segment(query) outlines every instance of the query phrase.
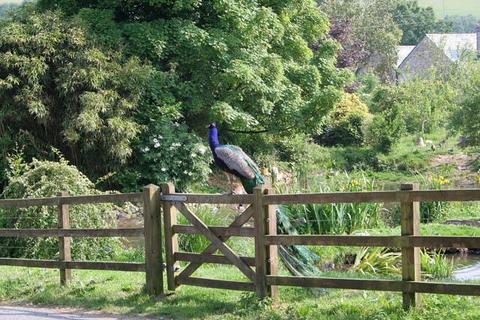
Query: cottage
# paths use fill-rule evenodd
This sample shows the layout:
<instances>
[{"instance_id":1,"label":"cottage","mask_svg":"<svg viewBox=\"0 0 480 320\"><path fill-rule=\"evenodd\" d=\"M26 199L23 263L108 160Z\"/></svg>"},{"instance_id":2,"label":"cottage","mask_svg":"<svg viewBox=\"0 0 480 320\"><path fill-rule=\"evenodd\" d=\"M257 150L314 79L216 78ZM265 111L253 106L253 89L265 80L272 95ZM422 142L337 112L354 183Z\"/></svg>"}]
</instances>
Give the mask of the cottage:
<instances>
[{"instance_id":1,"label":"cottage","mask_svg":"<svg viewBox=\"0 0 480 320\"><path fill-rule=\"evenodd\" d=\"M451 63L458 61L466 51L476 51L480 56L480 26L475 33L458 33L436 34L427 34L419 44L415 46L398 46L397 79L401 82L410 79L416 76L427 76L433 68L440 72L445 71Z\"/></svg>"}]
</instances>

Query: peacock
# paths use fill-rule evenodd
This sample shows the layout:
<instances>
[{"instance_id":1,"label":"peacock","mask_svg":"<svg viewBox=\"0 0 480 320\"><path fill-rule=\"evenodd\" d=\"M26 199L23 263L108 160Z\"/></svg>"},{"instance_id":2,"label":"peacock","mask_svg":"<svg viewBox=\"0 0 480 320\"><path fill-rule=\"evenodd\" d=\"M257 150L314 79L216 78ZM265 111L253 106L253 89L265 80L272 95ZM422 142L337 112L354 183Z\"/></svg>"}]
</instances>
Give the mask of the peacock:
<instances>
[{"instance_id":1,"label":"peacock","mask_svg":"<svg viewBox=\"0 0 480 320\"><path fill-rule=\"evenodd\" d=\"M239 178L245 190L248 194L252 194L256 186L265 184L265 180L257 164L238 146L220 144L218 137L218 130L216 125L213 123L208 126L209 130L209 144L216 165L226 172L234 175ZM304 246L279 246L279 254L286 267L293 275L300 276L300 275L307 276L317 275L321 272L316 266L320 259L317 255ZM290 234L294 235L298 233L294 226L290 223L288 212L288 208L284 206L278 206L277 209L278 232L282 234Z\"/></svg>"}]
</instances>

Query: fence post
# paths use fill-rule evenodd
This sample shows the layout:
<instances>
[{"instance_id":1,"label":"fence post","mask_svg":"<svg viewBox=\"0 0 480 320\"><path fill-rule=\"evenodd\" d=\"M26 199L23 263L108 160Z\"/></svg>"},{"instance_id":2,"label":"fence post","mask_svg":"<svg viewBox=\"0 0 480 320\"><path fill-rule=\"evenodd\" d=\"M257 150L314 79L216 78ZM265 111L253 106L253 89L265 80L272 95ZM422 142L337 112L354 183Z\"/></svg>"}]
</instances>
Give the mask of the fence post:
<instances>
[{"instance_id":1,"label":"fence post","mask_svg":"<svg viewBox=\"0 0 480 320\"><path fill-rule=\"evenodd\" d=\"M69 214L69 207L67 204L63 204L61 200L62 196L63 197L69 196L67 192L59 192L56 196L60 197L60 201L58 207L58 229L70 229ZM71 261L71 237L59 237L59 260L62 262L67 262ZM60 274L60 281L61 285L66 285L70 282L71 278L71 270L64 267L59 268Z\"/></svg>"},{"instance_id":2,"label":"fence post","mask_svg":"<svg viewBox=\"0 0 480 320\"><path fill-rule=\"evenodd\" d=\"M167 202L163 202L164 221L165 235L166 257L167 281L168 290L174 291L176 287L175 278L175 273L179 268L179 263L174 261L174 253L179 251L178 242L178 236L175 234L173 232L172 226L177 224L177 213L175 207L171 203ZM175 194L175 187L173 183L163 183L162 186L162 194L164 195Z\"/></svg>"},{"instance_id":3,"label":"fence post","mask_svg":"<svg viewBox=\"0 0 480 320\"><path fill-rule=\"evenodd\" d=\"M144 221L145 243L146 290L149 295L157 296L163 294L163 270L162 247L161 213L160 196L160 187L150 184L144 188L143 196L144 208Z\"/></svg>"},{"instance_id":4,"label":"fence post","mask_svg":"<svg viewBox=\"0 0 480 320\"><path fill-rule=\"evenodd\" d=\"M277 235L277 223L276 206L268 204L264 206L265 218L265 223L268 227L265 234L268 235ZM267 274L272 275L277 275L278 271L278 245L269 245L266 251L267 265ZM278 286L267 286L267 294L273 299L277 299L279 294ZM273 189L267 188L264 192L265 195L271 194Z\"/></svg>"},{"instance_id":5,"label":"fence post","mask_svg":"<svg viewBox=\"0 0 480 320\"><path fill-rule=\"evenodd\" d=\"M267 252L265 244L266 222L267 216L266 218L265 209L263 203L264 187L256 187L254 190L254 217L255 239L255 254L256 276L255 281L256 291L258 298L263 299L267 296L266 278L267 266Z\"/></svg>"},{"instance_id":6,"label":"fence post","mask_svg":"<svg viewBox=\"0 0 480 320\"><path fill-rule=\"evenodd\" d=\"M405 236L420 235L420 203L418 202L407 201L403 200L401 203L401 235ZM421 281L420 249L413 247L402 247L402 281ZM421 302L421 298L419 293L411 292L403 292L403 305L404 309L409 309L413 307L419 306ZM401 184L401 191L412 191L419 190L419 184Z\"/></svg>"}]
</instances>

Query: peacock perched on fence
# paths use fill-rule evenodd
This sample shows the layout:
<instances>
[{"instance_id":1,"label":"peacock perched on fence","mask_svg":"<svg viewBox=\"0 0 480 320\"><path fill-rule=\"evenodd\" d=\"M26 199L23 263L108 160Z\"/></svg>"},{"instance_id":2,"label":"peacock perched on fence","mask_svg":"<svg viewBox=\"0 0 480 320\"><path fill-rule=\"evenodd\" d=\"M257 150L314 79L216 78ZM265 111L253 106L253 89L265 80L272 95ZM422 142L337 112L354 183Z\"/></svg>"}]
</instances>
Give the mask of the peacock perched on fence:
<instances>
[{"instance_id":1,"label":"peacock perched on fence","mask_svg":"<svg viewBox=\"0 0 480 320\"><path fill-rule=\"evenodd\" d=\"M232 145L224 145L219 143L218 134L218 129L214 123L208 126L209 130L209 145L212 152L215 163L223 170L234 175L240 179L245 190L248 194L252 194L255 187L266 183L257 164L239 147ZM320 270L316 266L320 259L317 255L304 246L279 246L279 254L286 267L293 275L300 276L309 276L319 274ZM290 221L287 208L283 206L277 206L277 211L278 232L284 234L297 235L297 231Z\"/></svg>"}]
</instances>

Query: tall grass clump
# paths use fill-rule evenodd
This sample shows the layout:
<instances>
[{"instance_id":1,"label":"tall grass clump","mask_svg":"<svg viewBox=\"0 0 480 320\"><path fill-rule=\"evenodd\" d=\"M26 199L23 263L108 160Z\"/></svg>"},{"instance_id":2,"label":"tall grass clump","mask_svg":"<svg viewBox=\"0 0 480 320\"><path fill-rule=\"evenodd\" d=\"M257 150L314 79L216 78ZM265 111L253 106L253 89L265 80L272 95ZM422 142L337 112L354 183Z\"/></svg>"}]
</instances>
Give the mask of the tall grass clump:
<instances>
[{"instance_id":1,"label":"tall grass clump","mask_svg":"<svg viewBox=\"0 0 480 320\"><path fill-rule=\"evenodd\" d=\"M331 203L327 204L313 204L287 205L283 206L293 225L301 234L350 234L357 230L379 227L383 224L380 212L381 204L373 203ZM346 173L342 174L337 173L332 176L326 178L319 181L315 184L310 185L308 192L317 192L321 193L338 192L350 192L373 191L375 187L374 181L363 176L359 178L353 178Z\"/></svg>"},{"instance_id":2,"label":"tall grass clump","mask_svg":"<svg viewBox=\"0 0 480 320\"><path fill-rule=\"evenodd\" d=\"M401 252L392 252L385 248L369 248L365 247L359 249L355 256L355 261L351 269L353 271L360 272L363 274L380 274L384 275L399 274L401 270Z\"/></svg>"},{"instance_id":3,"label":"tall grass clump","mask_svg":"<svg viewBox=\"0 0 480 320\"><path fill-rule=\"evenodd\" d=\"M444 251L437 251L430 253L422 249L421 254L421 268L425 276L430 278L439 279L443 279L450 278L452 275L454 270L453 261L449 261L445 256Z\"/></svg>"},{"instance_id":4,"label":"tall grass clump","mask_svg":"<svg viewBox=\"0 0 480 320\"><path fill-rule=\"evenodd\" d=\"M203 221L206 225L211 226L227 226L227 215L216 207L205 205L198 205L191 209L199 219ZM182 251L191 252L201 252L211 243L205 236L201 235L183 234L179 234L179 246ZM178 220L179 224L189 225L191 224L180 212L178 215Z\"/></svg>"},{"instance_id":5,"label":"tall grass clump","mask_svg":"<svg viewBox=\"0 0 480 320\"><path fill-rule=\"evenodd\" d=\"M450 203L443 201L422 201L420 205L420 215L422 223L428 223L440 221L445 219L448 213L448 209L450 208ZM431 190L438 190L445 189L450 185L450 180L442 175L431 175L426 177L420 174L421 185L426 189Z\"/></svg>"}]
</instances>

